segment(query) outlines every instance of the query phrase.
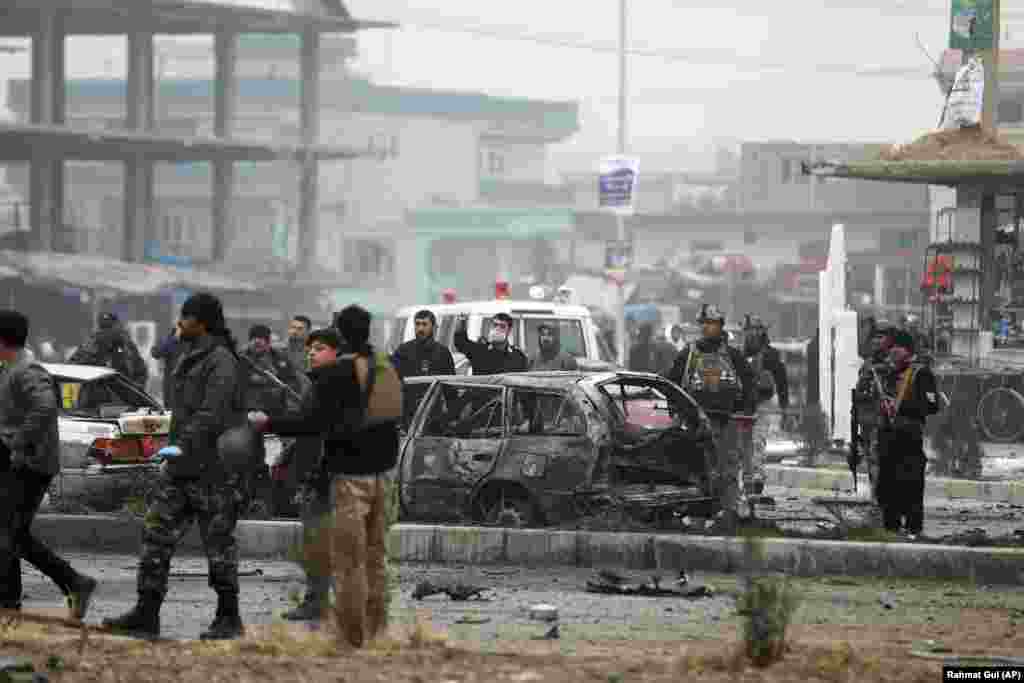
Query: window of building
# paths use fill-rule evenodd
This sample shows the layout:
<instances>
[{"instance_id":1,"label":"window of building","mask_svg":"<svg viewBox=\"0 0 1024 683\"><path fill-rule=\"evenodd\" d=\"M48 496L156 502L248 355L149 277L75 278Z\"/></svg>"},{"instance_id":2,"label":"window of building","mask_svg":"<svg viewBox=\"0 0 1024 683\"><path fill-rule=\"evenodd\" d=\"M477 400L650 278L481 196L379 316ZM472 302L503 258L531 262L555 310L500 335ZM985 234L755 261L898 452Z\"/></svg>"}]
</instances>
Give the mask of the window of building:
<instances>
[{"instance_id":1,"label":"window of building","mask_svg":"<svg viewBox=\"0 0 1024 683\"><path fill-rule=\"evenodd\" d=\"M343 261L346 273L352 274L363 277L380 278L387 278L392 276L394 272L394 255L392 245L379 240L365 239L348 239L343 241Z\"/></svg>"},{"instance_id":2,"label":"window of building","mask_svg":"<svg viewBox=\"0 0 1024 683\"><path fill-rule=\"evenodd\" d=\"M502 153L495 151L489 151L487 155L487 168L490 175L502 175L505 171L505 159Z\"/></svg>"}]
</instances>

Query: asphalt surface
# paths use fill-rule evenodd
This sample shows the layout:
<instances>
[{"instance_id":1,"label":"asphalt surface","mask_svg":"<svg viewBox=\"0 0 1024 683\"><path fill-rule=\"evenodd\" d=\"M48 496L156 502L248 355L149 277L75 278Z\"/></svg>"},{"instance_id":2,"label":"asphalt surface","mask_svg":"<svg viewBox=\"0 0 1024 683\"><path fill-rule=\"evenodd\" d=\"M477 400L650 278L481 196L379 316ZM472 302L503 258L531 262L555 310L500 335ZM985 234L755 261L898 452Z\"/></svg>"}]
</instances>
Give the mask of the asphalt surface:
<instances>
[{"instance_id":1,"label":"asphalt surface","mask_svg":"<svg viewBox=\"0 0 1024 683\"><path fill-rule=\"evenodd\" d=\"M540 639L551 625L530 619L530 607L546 602L559 609L560 647L587 640L659 640L707 637L709 630L730 629L739 624L734 605L740 576L699 574L689 576L689 587L708 586L712 597L690 598L646 598L601 595L585 592L587 580L595 577L592 569L539 570L522 567L475 567L406 565L399 567L399 587L392 609L393 624L408 625L422 619L454 640L471 641L486 649L511 641ZM824 577L798 580L804 600L798 623L955 623L960 610L967 607L989 607L1024 614L1024 587L999 587L997 591L968 584ZM216 598L206 584L204 559L184 556L173 561L171 587L161 615L164 637L191 640L211 621ZM297 566L287 562L244 562L242 573L259 570L262 575L241 577L243 618L247 624L273 624L303 586ZM74 566L97 577L101 583L87 621L93 623L131 608L135 598L135 557L122 555L68 555ZM423 580L433 583L458 582L486 589L483 600L453 601L442 595L414 601L412 591ZM63 604L59 593L42 575L25 568L25 608L54 608ZM663 586L672 586L679 570L675 569L661 578ZM638 582L650 581L650 574L630 573L628 579Z\"/></svg>"}]
</instances>

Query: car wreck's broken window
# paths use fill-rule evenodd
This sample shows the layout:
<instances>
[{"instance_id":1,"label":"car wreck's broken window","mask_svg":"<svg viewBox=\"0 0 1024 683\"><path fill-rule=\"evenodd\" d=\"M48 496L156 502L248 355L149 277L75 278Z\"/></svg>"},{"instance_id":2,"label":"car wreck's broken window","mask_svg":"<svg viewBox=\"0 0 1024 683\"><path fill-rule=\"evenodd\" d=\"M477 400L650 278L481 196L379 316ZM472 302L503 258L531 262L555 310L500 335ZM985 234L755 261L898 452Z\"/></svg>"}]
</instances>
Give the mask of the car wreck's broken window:
<instances>
[{"instance_id":1,"label":"car wreck's broken window","mask_svg":"<svg viewBox=\"0 0 1024 683\"><path fill-rule=\"evenodd\" d=\"M432 436L462 438L491 438L500 437L503 433L504 418L503 403L503 392L501 388L485 386L466 386L444 384L430 405L423 431L424 436Z\"/></svg>"},{"instance_id":2,"label":"car wreck's broken window","mask_svg":"<svg viewBox=\"0 0 1024 683\"><path fill-rule=\"evenodd\" d=\"M683 396L676 396L667 383L663 385L634 380L612 382L602 385L601 391L613 413L613 417L622 429L627 432L646 432L671 429L688 428L693 425L696 414L696 408L688 403Z\"/></svg>"},{"instance_id":3,"label":"car wreck's broken window","mask_svg":"<svg viewBox=\"0 0 1024 683\"><path fill-rule=\"evenodd\" d=\"M574 436L586 434L586 424L584 416L571 396L565 394L536 392L531 390L514 390L510 404L510 429L513 434L555 436Z\"/></svg>"}]
</instances>

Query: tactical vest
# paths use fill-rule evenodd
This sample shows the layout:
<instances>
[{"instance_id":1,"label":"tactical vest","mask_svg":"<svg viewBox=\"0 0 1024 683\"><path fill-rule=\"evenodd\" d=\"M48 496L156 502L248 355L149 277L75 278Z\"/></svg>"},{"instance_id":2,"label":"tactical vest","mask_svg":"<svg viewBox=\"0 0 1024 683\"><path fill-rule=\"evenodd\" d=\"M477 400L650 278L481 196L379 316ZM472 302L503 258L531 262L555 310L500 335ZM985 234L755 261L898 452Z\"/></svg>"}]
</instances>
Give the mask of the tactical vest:
<instances>
[{"instance_id":1,"label":"tactical vest","mask_svg":"<svg viewBox=\"0 0 1024 683\"><path fill-rule=\"evenodd\" d=\"M685 387L704 410L723 413L732 413L741 394L743 387L727 347L724 343L717 351L703 352L692 345L689 350L686 370L684 374Z\"/></svg>"}]
</instances>

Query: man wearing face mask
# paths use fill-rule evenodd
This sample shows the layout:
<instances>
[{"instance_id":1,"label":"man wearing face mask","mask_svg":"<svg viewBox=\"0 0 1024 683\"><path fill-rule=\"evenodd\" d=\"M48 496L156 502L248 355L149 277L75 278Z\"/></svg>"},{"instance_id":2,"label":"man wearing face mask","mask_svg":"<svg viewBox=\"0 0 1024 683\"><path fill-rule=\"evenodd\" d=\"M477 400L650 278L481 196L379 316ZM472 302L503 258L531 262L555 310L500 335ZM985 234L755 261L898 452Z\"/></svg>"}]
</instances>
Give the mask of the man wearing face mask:
<instances>
[{"instance_id":1,"label":"man wearing face mask","mask_svg":"<svg viewBox=\"0 0 1024 683\"><path fill-rule=\"evenodd\" d=\"M424 309L415 314L414 321L416 338L399 346L392 358L392 363L402 378L422 376L455 375L454 361L449 349L435 340L436 326L436 316L429 310Z\"/></svg>"},{"instance_id":2,"label":"man wearing face mask","mask_svg":"<svg viewBox=\"0 0 1024 683\"><path fill-rule=\"evenodd\" d=\"M560 332L556 323L543 322L538 327L538 339L539 353L530 361L530 370L539 371L578 371L578 364L575 357L561 350Z\"/></svg>"},{"instance_id":3,"label":"man wearing face mask","mask_svg":"<svg viewBox=\"0 0 1024 683\"><path fill-rule=\"evenodd\" d=\"M885 395L882 399L881 410L884 417L879 433L880 462L878 495L886 531L898 532L903 528L911 537L922 533L923 523L926 458L923 446L923 435L926 419L939 411L938 392L934 375L928 366L915 361L915 338L907 331L901 330L894 335L890 358L892 370L884 386Z\"/></svg>"},{"instance_id":4,"label":"man wearing face mask","mask_svg":"<svg viewBox=\"0 0 1024 683\"><path fill-rule=\"evenodd\" d=\"M494 316L487 339L476 342L469 340L467 331L468 315L460 316L454 336L455 349L466 355L472 366L474 375L488 375L527 371L529 364L527 357L521 350L510 343L509 339L514 323L513 317L505 313L499 313Z\"/></svg>"}]
</instances>

